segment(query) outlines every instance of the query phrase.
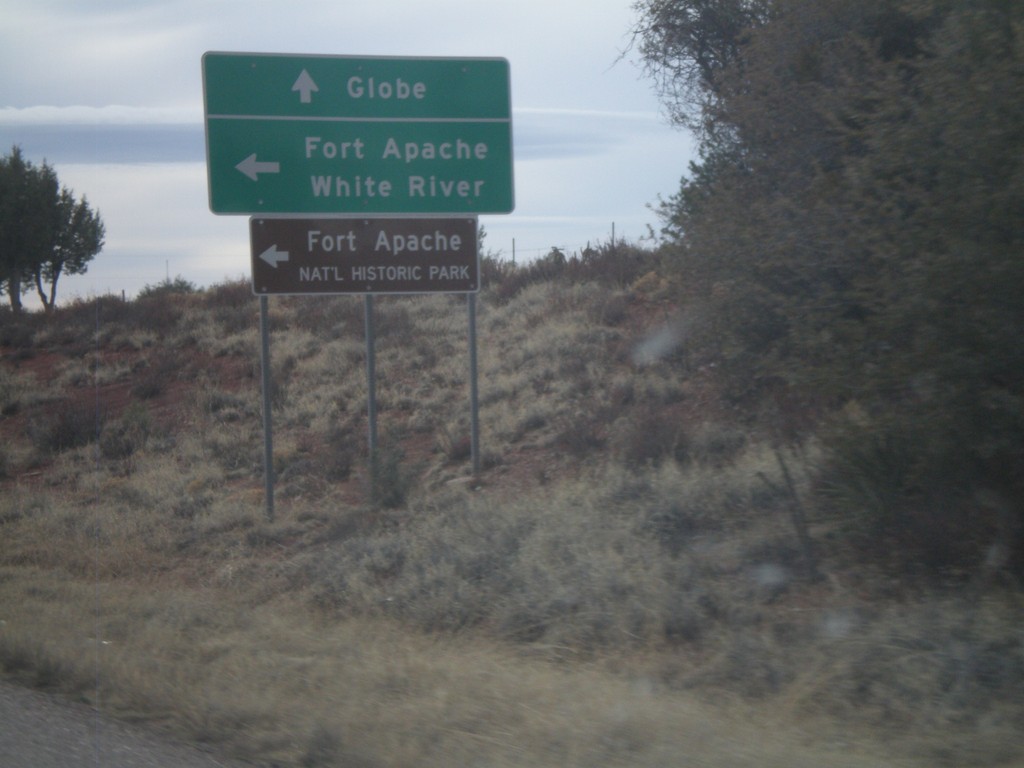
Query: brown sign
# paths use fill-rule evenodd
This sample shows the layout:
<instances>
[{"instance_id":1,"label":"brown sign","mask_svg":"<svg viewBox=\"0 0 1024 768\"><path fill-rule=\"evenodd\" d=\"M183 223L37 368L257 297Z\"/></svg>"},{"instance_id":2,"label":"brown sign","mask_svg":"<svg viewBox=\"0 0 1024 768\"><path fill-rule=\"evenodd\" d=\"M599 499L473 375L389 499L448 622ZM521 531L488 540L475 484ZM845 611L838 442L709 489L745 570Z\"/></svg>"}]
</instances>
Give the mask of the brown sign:
<instances>
[{"instance_id":1,"label":"brown sign","mask_svg":"<svg viewBox=\"0 0 1024 768\"><path fill-rule=\"evenodd\" d=\"M254 217L250 220L253 292L257 295L285 294L453 293L475 292L479 290L479 278L476 218L294 218Z\"/></svg>"}]
</instances>

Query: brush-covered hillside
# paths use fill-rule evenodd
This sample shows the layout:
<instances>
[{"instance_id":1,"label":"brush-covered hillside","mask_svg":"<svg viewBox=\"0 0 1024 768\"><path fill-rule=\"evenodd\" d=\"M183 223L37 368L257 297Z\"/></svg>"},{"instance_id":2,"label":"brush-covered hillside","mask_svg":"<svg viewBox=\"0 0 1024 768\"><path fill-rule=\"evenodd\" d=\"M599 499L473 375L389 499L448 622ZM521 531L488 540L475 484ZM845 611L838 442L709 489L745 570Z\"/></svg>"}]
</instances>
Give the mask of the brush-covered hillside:
<instances>
[{"instance_id":1,"label":"brush-covered hillside","mask_svg":"<svg viewBox=\"0 0 1024 768\"><path fill-rule=\"evenodd\" d=\"M48 314L0 314L0 668L8 678L64 693L258 764L290 766L995 766L1024 760L1024 599L1015 570L999 557L1000 498L980 497L970 530L883 525L892 452L846 451L830 402L743 397L722 386L715 355L691 336L681 279L657 251L611 243L566 261L559 252L526 267L485 257L478 306L480 473L472 474L466 297L460 296L376 297L375 308L379 449L368 457L364 304L359 297L272 297L269 302L275 495L272 520L265 506L258 302L245 281L196 290L183 279L151 287L130 303L110 297L79 301ZM861 418L849 401L840 410L844 430Z\"/></svg>"}]
</instances>

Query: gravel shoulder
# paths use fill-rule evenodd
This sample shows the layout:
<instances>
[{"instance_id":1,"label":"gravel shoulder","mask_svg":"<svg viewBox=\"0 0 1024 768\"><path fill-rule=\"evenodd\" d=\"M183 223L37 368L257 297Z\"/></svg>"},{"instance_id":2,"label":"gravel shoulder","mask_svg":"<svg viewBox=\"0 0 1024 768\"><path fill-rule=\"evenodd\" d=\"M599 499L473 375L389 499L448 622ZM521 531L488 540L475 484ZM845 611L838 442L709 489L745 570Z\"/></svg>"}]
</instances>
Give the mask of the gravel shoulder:
<instances>
[{"instance_id":1,"label":"gravel shoulder","mask_svg":"<svg viewBox=\"0 0 1024 768\"><path fill-rule=\"evenodd\" d=\"M87 705L67 701L57 696L28 689L0 680L0 764L8 768L89 768L93 766L108 768L252 768L252 764L216 757L211 753L186 744L176 743L143 727L120 722Z\"/></svg>"}]
</instances>

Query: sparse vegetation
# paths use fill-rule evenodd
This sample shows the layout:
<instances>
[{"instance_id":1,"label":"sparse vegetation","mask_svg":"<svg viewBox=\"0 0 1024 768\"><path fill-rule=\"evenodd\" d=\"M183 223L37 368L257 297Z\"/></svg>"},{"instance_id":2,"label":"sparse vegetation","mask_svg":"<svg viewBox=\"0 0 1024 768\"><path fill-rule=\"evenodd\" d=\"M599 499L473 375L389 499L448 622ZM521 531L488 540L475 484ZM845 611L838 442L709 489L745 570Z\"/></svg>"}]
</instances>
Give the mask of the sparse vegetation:
<instances>
[{"instance_id":1,"label":"sparse vegetation","mask_svg":"<svg viewBox=\"0 0 1024 768\"><path fill-rule=\"evenodd\" d=\"M158 283L145 285L139 292L138 299L147 299L170 295L188 295L196 293L198 289L195 284L179 275L172 280L169 277ZM218 297L226 296L229 290L225 287L217 290Z\"/></svg>"},{"instance_id":2,"label":"sparse vegetation","mask_svg":"<svg viewBox=\"0 0 1024 768\"><path fill-rule=\"evenodd\" d=\"M286 765L448 765L475 756L506 765L661 765L691 728L719 735L687 753L731 765L880 765L891 756L908 764L993 765L1019 758L1024 656L1018 625L1020 594L1010 569L980 570L985 541L966 542L960 572L891 568L895 551L917 533L889 500L908 493L897 442L879 433L876 453L804 432L791 448L778 446L772 421L750 420L719 394L713 377L657 341L678 313L659 286L660 254L636 249L632 283L565 270L504 293L494 284L479 297L483 473L469 475L464 300L444 296L379 299L378 375L382 447L374 467L367 452L361 313L346 298L272 301L277 515L263 519L259 372L252 303L235 284L130 301L115 313L79 302L19 339L35 351L30 359L5 345L2 371L3 429L0 664L9 676L92 699L131 716L172 722L181 733L246 757ZM791 513L795 497L805 508L823 582L808 578ZM728 746L739 711L764 747L755 759ZM162 318L152 302L172 302L175 320L153 336L137 317ZM99 315L90 343L62 323ZM859 416L847 407L833 429L853 429ZM810 722L822 738L798 747Z\"/></svg>"},{"instance_id":3,"label":"sparse vegetation","mask_svg":"<svg viewBox=\"0 0 1024 768\"><path fill-rule=\"evenodd\" d=\"M1012 766L1024 761L1024 550L1020 223L1021 10L1006 1L890 3L886 0L640 0L636 39L675 119L698 132L701 158L664 206L665 239L655 248L612 242L518 266L488 254L478 309L482 472L470 471L465 297L380 297L376 304L379 449L368 448L362 307L354 298L274 298L270 305L276 515L265 520L255 299L240 280L202 291L181 278L148 288L132 303L106 296L36 316L0 312L0 535L0 665L6 674L161 723L254 761L291 766L666 766Z\"/></svg>"}]
</instances>

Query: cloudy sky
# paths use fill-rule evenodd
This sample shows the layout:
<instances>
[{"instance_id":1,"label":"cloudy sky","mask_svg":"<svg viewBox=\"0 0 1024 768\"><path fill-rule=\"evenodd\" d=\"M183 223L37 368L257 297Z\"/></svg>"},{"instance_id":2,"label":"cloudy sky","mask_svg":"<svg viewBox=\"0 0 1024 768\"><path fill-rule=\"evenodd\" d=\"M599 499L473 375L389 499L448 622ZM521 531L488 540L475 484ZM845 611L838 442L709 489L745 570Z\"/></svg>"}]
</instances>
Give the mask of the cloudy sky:
<instances>
[{"instance_id":1,"label":"cloudy sky","mask_svg":"<svg viewBox=\"0 0 1024 768\"><path fill-rule=\"evenodd\" d=\"M490 250L525 262L558 246L571 251L616 235L636 242L658 223L648 206L674 193L694 146L686 134L669 126L634 53L624 58L634 17L629 0L117 0L0 0L0 150L4 155L17 143L31 160L53 164L63 182L99 210L107 228L106 246L86 275L61 281L61 297L127 292L179 275L200 285L249 276L251 259L246 216L216 216L209 210L203 117L202 54L207 51L419 57L504 57L510 62L514 144L515 208L512 214L481 216Z\"/></svg>"}]
</instances>

